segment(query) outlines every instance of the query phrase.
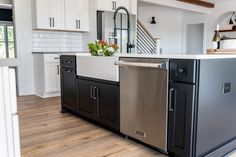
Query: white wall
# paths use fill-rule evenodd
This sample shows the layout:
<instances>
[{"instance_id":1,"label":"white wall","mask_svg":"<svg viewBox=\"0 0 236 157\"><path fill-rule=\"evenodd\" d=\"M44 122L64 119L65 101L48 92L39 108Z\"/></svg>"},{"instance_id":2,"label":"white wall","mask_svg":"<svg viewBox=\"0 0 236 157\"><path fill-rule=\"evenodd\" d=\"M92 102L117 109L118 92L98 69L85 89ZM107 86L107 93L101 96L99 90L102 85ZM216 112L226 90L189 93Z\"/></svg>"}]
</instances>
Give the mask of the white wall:
<instances>
[{"instance_id":1,"label":"white wall","mask_svg":"<svg viewBox=\"0 0 236 157\"><path fill-rule=\"evenodd\" d=\"M204 55L206 53L206 49L211 48L212 48L212 37L213 39L215 29L217 24L220 24L220 27L224 27L226 26L229 19L230 15L234 11L236 11L235 5L236 7L236 1L234 0L229 0L227 1L221 1L217 3L216 4L214 9L212 9L212 13L204 15L205 14L195 14L185 13L183 19L184 27L188 24L204 23L204 41L203 45L204 49L203 51ZM235 35L236 35L235 33L227 33L225 34L232 37L236 37Z\"/></svg>"},{"instance_id":2,"label":"white wall","mask_svg":"<svg viewBox=\"0 0 236 157\"><path fill-rule=\"evenodd\" d=\"M31 0L15 0L13 1L14 9L15 22L16 36L16 49L18 57L18 78L19 94L22 95L33 94L34 92L34 83L33 66L32 45L32 28L31 7Z\"/></svg>"},{"instance_id":3,"label":"white wall","mask_svg":"<svg viewBox=\"0 0 236 157\"><path fill-rule=\"evenodd\" d=\"M172 53L178 54L182 53L182 12L181 10L167 7L155 5L152 5L144 3L139 3L138 6L138 18L144 25L147 29L152 34L154 38L161 38L161 46L163 53L168 54L174 54ZM157 24L153 25L154 24L150 24L151 16L155 16L157 21Z\"/></svg>"},{"instance_id":4,"label":"white wall","mask_svg":"<svg viewBox=\"0 0 236 157\"><path fill-rule=\"evenodd\" d=\"M12 4L12 0L0 0L0 4Z\"/></svg>"},{"instance_id":5,"label":"white wall","mask_svg":"<svg viewBox=\"0 0 236 157\"><path fill-rule=\"evenodd\" d=\"M204 28L204 24L191 24L187 25L187 38L186 53L189 54L201 54L203 51L203 36Z\"/></svg>"}]
</instances>

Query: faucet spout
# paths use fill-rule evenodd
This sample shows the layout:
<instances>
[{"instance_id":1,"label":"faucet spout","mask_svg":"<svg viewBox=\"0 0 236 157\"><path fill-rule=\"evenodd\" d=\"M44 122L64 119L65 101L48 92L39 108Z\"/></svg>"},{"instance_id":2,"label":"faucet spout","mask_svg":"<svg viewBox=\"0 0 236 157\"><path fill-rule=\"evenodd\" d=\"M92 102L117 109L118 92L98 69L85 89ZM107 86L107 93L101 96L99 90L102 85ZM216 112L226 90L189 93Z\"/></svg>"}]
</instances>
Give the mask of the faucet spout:
<instances>
[{"instance_id":1,"label":"faucet spout","mask_svg":"<svg viewBox=\"0 0 236 157\"><path fill-rule=\"evenodd\" d=\"M113 17L114 23L114 36L117 37L117 28L118 30L116 20L118 11L123 10L126 12L127 16L127 39L128 37L127 42L127 53L131 53L131 48L132 48L135 46L131 44L130 39L130 33L131 29L130 22L130 16L129 12L127 8L120 6L122 7L118 7L115 12ZM115 41L117 45L117 38Z\"/></svg>"}]
</instances>

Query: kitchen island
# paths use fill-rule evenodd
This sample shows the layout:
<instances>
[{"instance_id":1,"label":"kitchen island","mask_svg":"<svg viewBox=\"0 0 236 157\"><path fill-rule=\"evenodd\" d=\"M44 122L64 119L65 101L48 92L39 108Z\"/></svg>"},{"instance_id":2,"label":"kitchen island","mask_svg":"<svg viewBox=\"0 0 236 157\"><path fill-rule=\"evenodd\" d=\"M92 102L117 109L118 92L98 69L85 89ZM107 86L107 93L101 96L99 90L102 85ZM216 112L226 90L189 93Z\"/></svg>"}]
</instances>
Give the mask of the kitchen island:
<instances>
[{"instance_id":1,"label":"kitchen island","mask_svg":"<svg viewBox=\"0 0 236 157\"><path fill-rule=\"evenodd\" d=\"M64 73L71 73L71 75L66 75L62 73L61 78L62 88L62 109L63 112L70 110L77 114L101 125L122 133L145 143L145 138L149 136L147 131L143 130L134 132L137 136L122 131L122 119L123 115L122 104L126 100L122 98L122 91L125 79L121 79L122 77L120 71L131 65L133 69L138 68L144 69L148 67L141 66L150 66L149 59L163 59L167 60L166 64L167 76L167 88L165 106L166 112L162 114L167 117L163 123L166 123L164 130L166 131L162 138L165 139L164 147L160 150L171 155L171 156L188 157L215 156L221 156L225 155L236 148L235 140L236 136L236 113L235 115L236 107L236 74L235 70L236 66L236 55L145 55L123 54L107 59L103 57L95 57L76 54L70 54L70 56L61 55L61 66L64 67ZM145 59L143 64L131 64L127 59L131 59L140 58ZM80 74L82 64L77 62L83 62L83 58L87 61ZM103 71L106 65L115 67ZM150 64L155 68L155 61ZM114 77L108 77L110 73ZM136 89L140 89L139 83ZM88 70L83 77L83 73ZM73 98L73 102L68 100ZM155 120L159 123L159 118ZM114 73L112 70L119 71ZM138 75L133 78L142 76ZM158 88L154 86L150 88ZM128 61L130 63L125 65ZM121 66L119 67L115 63ZM132 92L130 96L132 98Z\"/></svg>"}]
</instances>

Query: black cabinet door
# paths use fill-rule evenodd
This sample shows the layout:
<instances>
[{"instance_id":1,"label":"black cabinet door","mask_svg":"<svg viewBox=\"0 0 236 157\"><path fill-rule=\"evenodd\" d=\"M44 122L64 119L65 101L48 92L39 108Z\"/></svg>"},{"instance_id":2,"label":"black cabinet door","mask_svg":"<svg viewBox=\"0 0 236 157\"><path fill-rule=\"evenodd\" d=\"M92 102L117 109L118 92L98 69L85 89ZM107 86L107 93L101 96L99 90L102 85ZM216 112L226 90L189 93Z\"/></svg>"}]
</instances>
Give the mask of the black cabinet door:
<instances>
[{"instance_id":1,"label":"black cabinet door","mask_svg":"<svg viewBox=\"0 0 236 157\"><path fill-rule=\"evenodd\" d=\"M62 107L63 107L72 111L77 112L77 103L76 86L76 76L75 71L74 69L62 68L61 71L61 91Z\"/></svg>"},{"instance_id":2,"label":"black cabinet door","mask_svg":"<svg viewBox=\"0 0 236 157\"><path fill-rule=\"evenodd\" d=\"M78 79L77 84L78 90L77 88L78 94L78 113L82 115L87 117L88 118L95 118L96 114L96 105L94 97L95 92L94 91L94 87L95 87L92 81L85 80L81 79Z\"/></svg>"},{"instance_id":3,"label":"black cabinet door","mask_svg":"<svg viewBox=\"0 0 236 157\"><path fill-rule=\"evenodd\" d=\"M179 157L191 157L192 155L192 135L193 117L194 101L195 85L186 84L178 83L170 83L169 105L169 111L168 132L168 151L174 154Z\"/></svg>"},{"instance_id":4,"label":"black cabinet door","mask_svg":"<svg viewBox=\"0 0 236 157\"><path fill-rule=\"evenodd\" d=\"M108 84L102 83L95 83L96 87L96 94L97 112L97 117L98 121L114 129L119 130L120 126L120 114L119 95L119 86L115 85Z\"/></svg>"}]
</instances>

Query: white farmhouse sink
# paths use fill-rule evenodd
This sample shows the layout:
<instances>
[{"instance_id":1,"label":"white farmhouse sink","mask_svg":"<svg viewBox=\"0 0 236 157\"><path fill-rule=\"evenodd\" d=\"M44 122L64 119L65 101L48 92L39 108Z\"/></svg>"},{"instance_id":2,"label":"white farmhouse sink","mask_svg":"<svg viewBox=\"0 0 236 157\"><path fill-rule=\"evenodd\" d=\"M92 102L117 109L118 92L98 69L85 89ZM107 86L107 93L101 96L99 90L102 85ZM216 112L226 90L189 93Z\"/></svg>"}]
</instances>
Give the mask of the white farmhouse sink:
<instances>
[{"instance_id":1,"label":"white farmhouse sink","mask_svg":"<svg viewBox=\"0 0 236 157\"><path fill-rule=\"evenodd\" d=\"M77 75L82 76L94 78L111 81L119 82L119 67L115 65L115 62L118 61L119 58L116 56L109 57L95 56L84 56L78 55L76 56L77 68Z\"/></svg>"}]
</instances>

